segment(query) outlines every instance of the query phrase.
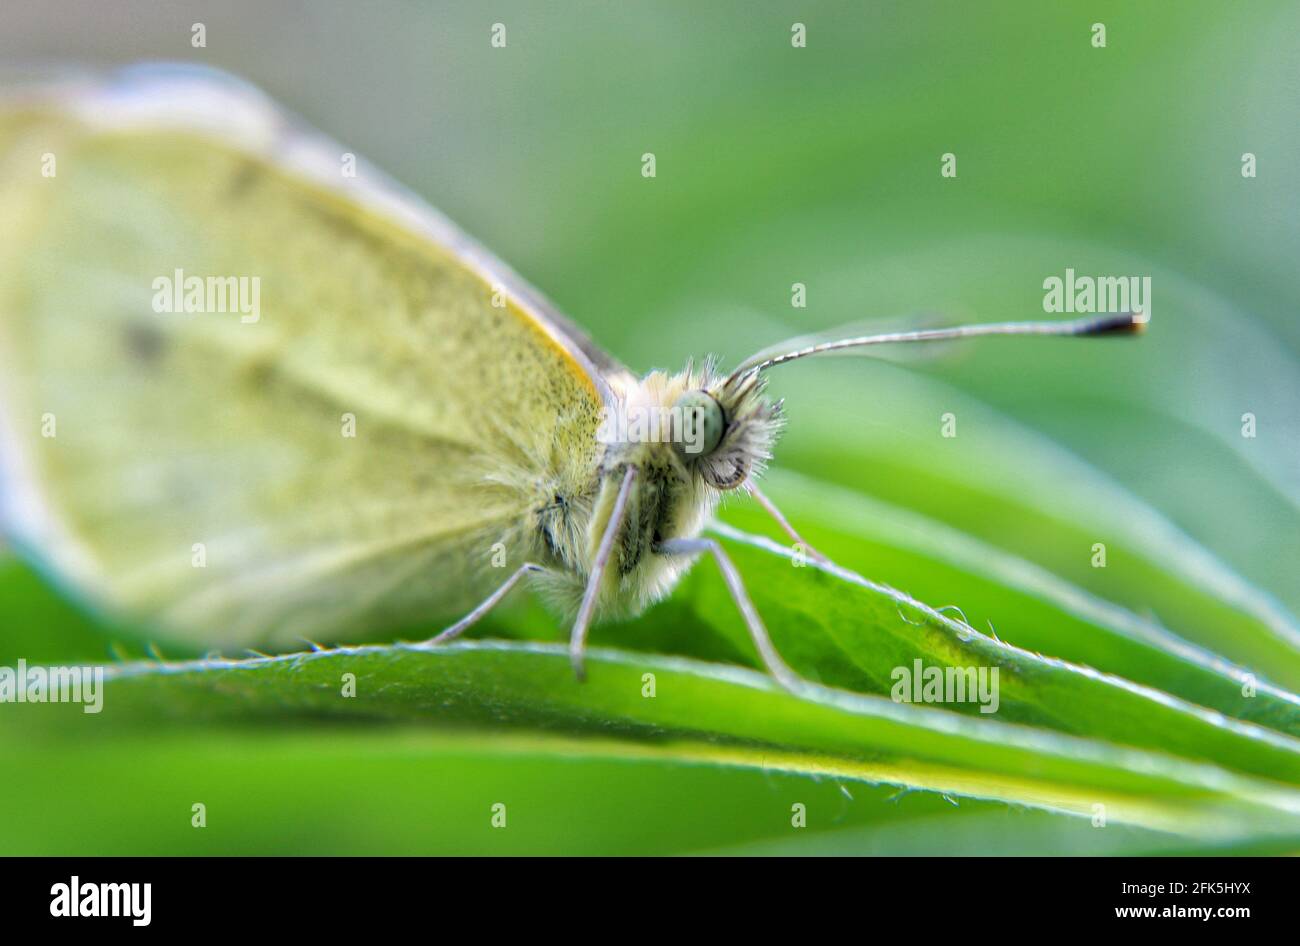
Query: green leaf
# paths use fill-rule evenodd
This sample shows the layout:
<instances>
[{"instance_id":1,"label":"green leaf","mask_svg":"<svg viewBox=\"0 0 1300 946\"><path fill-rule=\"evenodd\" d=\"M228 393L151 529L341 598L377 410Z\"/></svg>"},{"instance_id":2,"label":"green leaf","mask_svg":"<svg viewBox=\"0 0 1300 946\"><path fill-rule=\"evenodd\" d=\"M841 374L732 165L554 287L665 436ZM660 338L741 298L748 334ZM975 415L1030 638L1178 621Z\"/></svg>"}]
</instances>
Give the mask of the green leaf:
<instances>
[{"instance_id":1,"label":"green leaf","mask_svg":"<svg viewBox=\"0 0 1300 946\"><path fill-rule=\"evenodd\" d=\"M127 665L112 672L99 718L74 707L20 707L28 725L94 732L142 724L156 729L167 721L219 723L325 718L534 730L616 740L616 753L692 764L705 763L886 783L968 797L996 799L1090 816L1102 804L1108 820L1206 839L1231 839L1263 830L1300 832L1291 812L1300 800L1298 791L1212 765L1047 731L810 685L798 696L782 691L765 675L737 668L602 649L591 653L588 683L575 682L563 646L500 642L471 642L435 649L422 645L370 646L246 660ZM344 674L356 674L357 696L343 696ZM645 674L654 673L656 696L642 695Z\"/></svg>"},{"instance_id":2,"label":"green leaf","mask_svg":"<svg viewBox=\"0 0 1300 946\"><path fill-rule=\"evenodd\" d=\"M0 782L0 810L23 812L7 822L0 849L6 855L201 854L612 854L726 850L756 844L795 844L866 853L977 853L992 840L1006 852L1052 854L1069 848L1099 853L1180 853L1209 843L1114 822L1099 830L1088 820L989 802L721 764L676 762L613 740L484 731L445 732L406 726L290 726L283 720L274 725L225 727L148 727L51 740L48 732L23 732L0 724L0 752L25 761ZM491 809L497 803L507 804L508 829L491 827ZM194 804L205 805L206 828L192 827ZM796 804L806 812L806 831L791 825ZM1229 850L1250 850L1251 839L1242 839Z\"/></svg>"},{"instance_id":3,"label":"green leaf","mask_svg":"<svg viewBox=\"0 0 1300 946\"><path fill-rule=\"evenodd\" d=\"M1300 697L1207 650L1183 640L1160 625L1058 577L1041 566L924 516L821 482L784 471L772 471L767 488L814 546L840 563L908 590L920 599L950 605L974 627L1025 650L1050 655L1173 695L1213 711L1300 736ZM771 528L760 509L733 506L727 512L728 522L755 530Z\"/></svg>"}]
</instances>

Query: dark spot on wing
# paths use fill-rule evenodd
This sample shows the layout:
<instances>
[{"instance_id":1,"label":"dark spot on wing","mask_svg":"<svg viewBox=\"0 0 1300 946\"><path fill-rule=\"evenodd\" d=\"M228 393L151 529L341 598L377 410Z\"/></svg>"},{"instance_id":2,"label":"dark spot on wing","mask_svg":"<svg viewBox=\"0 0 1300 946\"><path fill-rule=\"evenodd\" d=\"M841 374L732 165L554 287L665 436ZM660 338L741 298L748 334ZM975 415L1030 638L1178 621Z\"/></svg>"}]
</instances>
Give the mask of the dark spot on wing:
<instances>
[{"instance_id":1,"label":"dark spot on wing","mask_svg":"<svg viewBox=\"0 0 1300 946\"><path fill-rule=\"evenodd\" d=\"M243 162L232 176L228 186L228 196L233 199L239 199L245 196L254 189L263 172L263 166L258 162L250 159Z\"/></svg>"},{"instance_id":2,"label":"dark spot on wing","mask_svg":"<svg viewBox=\"0 0 1300 946\"><path fill-rule=\"evenodd\" d=\"M251 388L259 393L265 393L269 392L275 379L276 369L271 359L264 356L257 356L249 359L243 366L243 375L247 383Z\"/></svg>"},{"instance_id":3,"label":"dark spot on wing","mask_svg":"<svg viewBox=\"0 0 1300 946\"><path fill-rule=\"evenodd\" d=\"M148 365L154 365L160 360L165 352L167 342L160 327L142 322L129 322L123 331L123 342L126 350L137 363Z\"/></svg>"}]
</instances>

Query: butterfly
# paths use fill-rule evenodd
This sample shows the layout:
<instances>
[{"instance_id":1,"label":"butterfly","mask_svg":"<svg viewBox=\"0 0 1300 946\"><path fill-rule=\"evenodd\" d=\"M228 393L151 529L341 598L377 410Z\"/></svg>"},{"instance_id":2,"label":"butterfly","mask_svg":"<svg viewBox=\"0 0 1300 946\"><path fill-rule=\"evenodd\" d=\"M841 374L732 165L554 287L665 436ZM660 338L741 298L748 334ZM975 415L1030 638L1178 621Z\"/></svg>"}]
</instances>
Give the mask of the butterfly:
<instances>
[{"instance_id":1,"label":"butterfly","mask_svg":"<svg viewBox=\"0 0 1300 946\"><path fill-rule=\"evenodd\" d=\"M803 541L757 485L782 428L781 408L766 392L767 371L796 359L837 351L989 335L1084 336L1138 331L1141 313L1049 322L1013 322L784 342L723 372L713 360L638 376L607 354L531 286L433 209L232 76L187 66L149 66L15 90L0 107L0 521L14 545L90 604L192 642L225 650L379 634L392 628L457 619L431 640L441 644L466 631L525 578L571 622L570 651L578 678L592 621L640 613L668 595L697 558L713 557L766 667L785 686L799 679L777 652L724 547L704 533L724 493L742 490L763 505L794 542Z\"/></svg>"}]
</instances>

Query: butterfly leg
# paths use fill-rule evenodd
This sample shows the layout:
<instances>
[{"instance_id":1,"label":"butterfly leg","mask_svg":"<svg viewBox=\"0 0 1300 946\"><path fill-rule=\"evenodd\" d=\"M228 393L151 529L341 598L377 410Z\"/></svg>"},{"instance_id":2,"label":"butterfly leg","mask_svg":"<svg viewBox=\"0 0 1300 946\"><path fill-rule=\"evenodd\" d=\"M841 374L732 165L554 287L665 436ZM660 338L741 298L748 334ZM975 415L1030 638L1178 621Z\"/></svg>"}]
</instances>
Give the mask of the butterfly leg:
<instances>
[{"instance_id":1,"label":"butterfly leg","mask_svg":"<svg viewBox=\"0 0 1300 946\"><path fill-rule=\"evenodd\" d=\"M788 690L797 692L802 680L783 660L772 643L763 623L746 591L742 580L732 561L719 542L710 538L666 540L654 549L660 554L671 555L686 555L708 552L712 554L723 576L726 586L746 623L754 644L764 664L777 682Z\"/></svg>"},{"instance_id":2,"label":"butterfly leg","mask_svg":"<svg viewBox=\"0 0 1300 946\"><path fill-rule=\"evenodd\" d=\"M498 589L461 619L427 642L430 646L434 646L449 642L459 636L482 618L508 594L511 589L529 572L539 572L543 570L542 566L534 563L525 563L518 568Z\"/></svg>"},{"instance_id":3,"label":"butterfly leg","mask_svg":"<svg viewBox=\"0 0 1300 946\"><path fill-rule=\"evenodd\" d=\"M585 679L584 656L587 638L601 581L612 554L613 544L624 519L631 490L637 474L637 467L629 466L626 471L598 549L571 634L570 645L570 658L577 678L581 681Z\"/></svg>"},{"instance_id":4,"label":"butterfly leg","mask_svg":"<svg viewBox=\"0 0 1300 946\"><path fill-rule=\"evenodd\" d=\"M830 560L804 540L770 499L751 481L746 487L755 499L793 541L800 546L814 558L822 563L831 564Z\"/></svg>"}]
</instances>

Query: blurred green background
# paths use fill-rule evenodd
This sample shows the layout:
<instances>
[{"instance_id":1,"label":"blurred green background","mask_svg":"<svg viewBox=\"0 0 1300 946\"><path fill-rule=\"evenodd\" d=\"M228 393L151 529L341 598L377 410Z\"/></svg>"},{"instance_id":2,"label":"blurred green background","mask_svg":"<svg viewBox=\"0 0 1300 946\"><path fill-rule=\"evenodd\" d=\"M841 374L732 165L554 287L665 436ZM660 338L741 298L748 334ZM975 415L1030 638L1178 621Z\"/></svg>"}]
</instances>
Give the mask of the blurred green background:
<instances>
[{"instance_id":1,"label":"blurred green background","mask_svg":"<svg viewBox=\"0 0 1300 946\"><path fill-rule=\"evenodd\" d=\"M253 3L54 2L4 9L0 57L7 68L47 62L98 66L158 59L196 61L237 72L443 210L518 270L632 369L679 368L688 356L715 353L728 365L781 338L863 319L994 320L1041 317L1044 279L1065 273L1152 276L1152 326L1140 342L992 340L927 360L827 359L797 364L772 377L791 422L774 464L875 498L854 541L835 538L836 521L798 523L861 571L933 605L962 604L973 626L1053 654L1052 618L1008 598L1023 562L1292 690L1300 686L1295 613L1300 610L1300 319L1300 7L1290 2L1025 3ZM275 727L138 732L67 742L8 723L0 706L0 747L24 764L0 785L0 853L664 852L727 849L792 852L949 853L1166 850L1169 837L1124 827L1105 835L1050 813L925 794L744 770L605 758L426 727L380 730ZM11 561L0 585L0 662L102 660L107 636ZM599 628L593 642L747 662L742 643L700 637L672 602L631 627ZM949 572L916 548L911 513L976 543ZM480 811L504 791L541 815L494 834ZM201 794L231 814L199 833L189 828L189 800ZM799 479L773 477L772 495L817 514ZM807 833L792 834L788 813L797 800L812 810ZM1067 657L1105 667L1106 641ZM522 606L537 637L562 634ZM956 415L958 437L940 437L940 415ZM940 177L943 153L957 155L957 178ZM194 22L206 24L207 48L190 47ZM807 286L807 308L791 307L792 283ZM791 47L793 22L806 24L807 48ZM495 22L507 26L506 49L488 43ZM1091 567L1096 542L1110 552L1106 570ZM642 153L655 153L656 177L641 176ZM1242 177L1245 152L1257 155L1257 178ZM1091 25L1105 23L1106 48L1093 48ZM1255 415L1256 437L1241 435L1245 413Z\"/></svg>"}]
</instances>

